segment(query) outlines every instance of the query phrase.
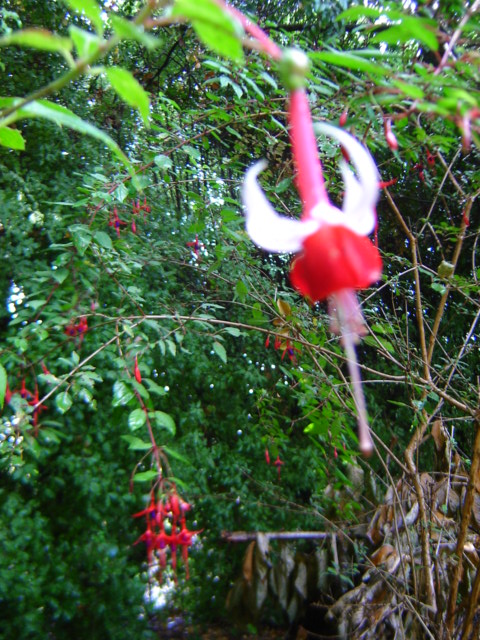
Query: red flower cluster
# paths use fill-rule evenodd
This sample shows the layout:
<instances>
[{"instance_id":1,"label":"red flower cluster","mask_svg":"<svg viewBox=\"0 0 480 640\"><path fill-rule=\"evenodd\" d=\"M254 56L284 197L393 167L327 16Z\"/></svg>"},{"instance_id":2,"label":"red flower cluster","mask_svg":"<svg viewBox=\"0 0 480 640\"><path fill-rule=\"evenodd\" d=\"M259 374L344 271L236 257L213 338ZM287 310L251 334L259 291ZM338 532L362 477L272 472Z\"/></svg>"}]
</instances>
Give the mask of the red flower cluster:
<instances>
[{"instance_id":1,"label":"red flower cluster","mask_svg":"<svg viewBox=\"0 0 480 640\"><path fill-rule=\"evenodd\" d=\"M120 230L122 225L127 225L127 222L124 221L119 218L117 209L118 208L114 207L113 213L109 220L108 225L114 228L116 232L118 238L120 238Z\"/></svg>"},{"instance_id":2,"label":"red flower cluster","mask_svg":"<svg viewBox=\"0 0 480 640\"><path fill-rule=\"evenodd\" d=\"M186 246L191 247L192 251L198 259L199 253L204 247L204 244L199 241L198 234L196 234L195 239L194 241L188 242L187 241Z\"/></svg>"},{"instance_id":3,"label":"red flower cluster","mask_svg":"<svg viewBox=\"0 0 480 640\"><path fill-rule=\"evenodd\" d=\"M151 212L151 207L147 203L146 196L142 205L139 199L133 201L132 210L133 215L131 221L131 231L135 234L137 230L135 218L142 210L144 213L144 220L146 220L146 215ZM119 218L118 212L116 207L114 207L113 214L111 214L109 218L108 225L114 228L119 239L120 237L121 226L125 226L129 223Z\"/></svg>"},{"instance_id":4,"label":"red flower cluster","mask_svg":"<svg viewBox=\"0 0 480 640\"><path fill-rule=\"evenodd\" d=\"M147 203L146 197L144 197L144 202L141 206L140 204L140 200L138 199L133 203L133 207L132 211L134 215L138 215L142 210L144 213L144 220L146 219L146 215L151 212L151 208Z\"/></svg>"},{"instance_id":5,"label":"red flower cluster","mask_svg":"<svg viewBox=\"0 0 480 640\"><path fill-rule=\"evenodd\" d=\"M278 480L281 481L281 468L285 463L280 458L279 454L278 454L276 459L273 463L275 467L276 465L278 476ZM267 465L270 465L270 456L269 452L268 447L266 447L265 452L265 458Z\"/></svg>"},{"instance_id":6,"label":"red flower cluster","mask_svg":"<svg viewBox=\"0 0 480 640\"><path fill-rule=\"evenodd\" d=\"M286 355L288 355L289 360L295 364L297 364L297 359L295 353L296 352L301 354L301 350L293 346L289 339L283 340L277 335L274 342L274 349L277 350L281 349L282 353L281 360L283 361ZM265 347L268 348L270 343L270 336L268 335L265 342Z\"/></svg>"},{"instance_id":7,"label":"red flower cluster","mask_svg":"<svg viewBox=\"0 0 480 640\"><path fill-rule=\"evenodd\" d=\"M175 490L167 496L156 502L152 491L149 507L133 515L132 517L146 516L147 530L135 541L134 546L140 542L145 542L147 549L148 564L152 566L154 559L158 559L160 569L160 573L167 567L167 551L169 551L171 564L176 581L177 550L180 546L186 573L186 578L189 579L188 556L188 548L192 543L192 538L204 530L192 531L187 529L185 514L191 509L191 505L181 500ZM168 534L165 529L167 523Z\"/></svg>"},{"instance_id":8,"label":"red flower cluster","mask_svg":"<svg viewBox=\"0 0 480 640\"><path fill-rule=\"evenodd\" d=\"M28 405L34 407L33 414L33 426L37 428L39 414L48 408L48 407L39 403L39 393L37 384L35 384L35 392L33 393L27 389L25 379L23 379L20 388L15 390L11 391L7 382L5 393L5 403L9 405L14 395L18 395L23 399L27 401Z\"/></svg>"},{"instance_id":9,"label":"red flower cluster","mask_svg":"<svg viewBox=\"0 0 480 640\"><path fill-rule=\"evenodd\" d=\"M83 339L84 335L88 330L88 322L86 316L82 316L77 322L71 320L64 330L64 334L72 338L79 338L79 342L81 343Z\"/></svg>"}]
</instances>

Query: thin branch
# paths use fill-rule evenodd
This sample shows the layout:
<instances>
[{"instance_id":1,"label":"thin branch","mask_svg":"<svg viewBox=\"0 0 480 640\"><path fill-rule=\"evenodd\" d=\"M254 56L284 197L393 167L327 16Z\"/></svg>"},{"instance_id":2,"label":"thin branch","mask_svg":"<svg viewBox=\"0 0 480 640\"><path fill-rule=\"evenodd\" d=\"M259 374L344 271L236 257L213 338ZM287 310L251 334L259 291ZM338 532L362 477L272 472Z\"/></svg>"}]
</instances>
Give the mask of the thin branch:
<instances>
[{"instance_id":1,"label":"thin branch","mask_svg":"<svg viewBox=\"0 0 480 640\"><path fill-rule=\"evenodd\" d=\"M220 534L223 541L230 542L246 542L256 540L259 535L270 540L278 539L279 540L290 540L313 539L324 539L336 534L328 532L306 531L280 532L250 532L240 531L232 532L224 531Z\"/></svg>"},{"instance_id":2,"label":"thin branch","mask_svg":"<svg viewBox=\"0 0 480 640\"><path fill-rule=\"evenodd\" d=\"M430 367L437 337L443 314L451 289L451 281L448 281L438 306L431 332L428 348L427 359L428 366ZM462 219L460 230L452 258L451 263L453 267L452 277L456 268L463 244L467 227L465 219ZM469 216L471 208L473 204L473 200L469 199L465 209L467 217Z\"/></svg>"},{"instance_id":3,"label":"thin branch","mask_svg":"<svg viewBox=\"0 0 480 640\"><path fill-rule=\"evenodd\" d=\"M458 587L462 576L463 566L463 555L465 543L467 539L468 529L470 523L476 491L476 484L480 475L480 411L479 409L474 422L475 430L476 430L472 460L468 484L466 491L462 512L460 529L458 533L456 552L457 564L451 582L447 607L445 627L447 633L447 637L452 637L457 607L457 601ZM466 627L469 619L468 613L465 623ZM470 596L470 604L471 606L472 593ZM473 605L476 609L477 601Z\"/></svg>"}]
</instances>

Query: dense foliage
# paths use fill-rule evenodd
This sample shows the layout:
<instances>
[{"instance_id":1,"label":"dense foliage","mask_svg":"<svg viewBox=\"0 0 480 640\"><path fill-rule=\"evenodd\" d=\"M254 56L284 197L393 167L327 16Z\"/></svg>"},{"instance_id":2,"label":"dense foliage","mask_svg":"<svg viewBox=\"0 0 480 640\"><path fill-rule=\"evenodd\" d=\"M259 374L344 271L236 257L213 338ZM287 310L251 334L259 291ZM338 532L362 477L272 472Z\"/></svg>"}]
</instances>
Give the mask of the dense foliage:
<instances>
[{"instance_id":1,"label":"dense foliage","mask_svg":"<svg viewBox=\"0 0 480 640\"><path fill-rule=\"evenodd\" d=\"M6 0L0 10L2 96L0 100L0 242L1 344L0 489L1 504L0 619L6 637L148 638L152 632L150 604L143 597L149 581L144 544L133 545L144 532L144 520L131 517L149 504L152 489L168 500L177 495L193 507L184 513L189 530L204 530L190 550L190 581L179 550L178 585L171 598L196 620L225 616L225 595L239 572L244 549L221 542L221 531L352 531L403 472L421 496L420 472L435 468L435 439L427 437L435 421L441 420L451 446L466 468L475 467L473 447L478 396L478 249L479 139L478 2L410 3L234 2L235 6L258 21L280 46L299 46L309 54L311 65L309 92L314 119L335 122L347 111L346 127L370 148L386 186L378 206L377 240L385 263L382 282L360 295L370 332L358 349L377 453L369 462L358 459L355 414L342 347L330 333L325 305L310 305L291 289L288 278L289 256L269 256L252 245L245 231L238 191L246 168L260 157L269 160L261 184L279 212L297 214L300 206L295 189L285 110L286 93L276 66L239 33L238 26L211 0L176 0L173 11L162 2L97 2ZM331 199L341 202L340 149L319 135L319 148ZM445 611L448 595L426 589L416 599L421 617L436 598L439 612ZM372 480L363 493L352 490L351 469L362 468ZM431 520L419 498L421 523ZM441 616L429 621L433 630L441 627Z\"/></svg>"}]
</instances>

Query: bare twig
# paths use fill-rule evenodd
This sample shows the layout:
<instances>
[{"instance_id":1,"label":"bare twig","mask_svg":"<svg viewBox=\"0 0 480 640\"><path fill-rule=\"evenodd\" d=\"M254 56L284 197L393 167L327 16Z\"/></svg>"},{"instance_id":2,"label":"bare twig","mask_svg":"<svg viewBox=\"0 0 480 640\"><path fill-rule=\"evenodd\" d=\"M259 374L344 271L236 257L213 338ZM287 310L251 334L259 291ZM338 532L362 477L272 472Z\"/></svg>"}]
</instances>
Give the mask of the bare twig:
<instances>
[{"instance_id":1,"label":"bare twig","mask_svg":"<svg viewBox=\"0 0 480 640\"><path fill-rule=\"evenodd\" d=\"M480 473L480 410L479 410L474 421L475 431L476 429L473 454L468 484L466 491L462 512L460 529L458 534L456 550L457 564L451 581L445 623L446 638L451 638L455 621L455 615L457 608L457 601L458 587L462 576L463 564L463 553L466 540L473 507L476 489L476 483ZM469 616L473 616L472 606L475 609L478 603L473 598L473 592L470 597L469 608L465 622L464 631L461 638L465 637L465 630L468 626Z\"/></svg>"}]
</instances>

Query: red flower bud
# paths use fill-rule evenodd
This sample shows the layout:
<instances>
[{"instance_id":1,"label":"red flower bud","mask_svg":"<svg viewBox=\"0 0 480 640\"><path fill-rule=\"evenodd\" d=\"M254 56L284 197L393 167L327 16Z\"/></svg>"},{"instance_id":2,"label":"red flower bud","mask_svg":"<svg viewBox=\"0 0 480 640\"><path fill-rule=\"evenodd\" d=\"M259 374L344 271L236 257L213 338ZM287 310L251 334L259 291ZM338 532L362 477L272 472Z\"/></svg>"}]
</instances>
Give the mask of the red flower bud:
<instances>
[{"instance_id":1,"label":"red flower bud","mask_svg":"<svg viewBox=\"0 0 480 640\"><path fill-rule=\"evenodd\" d=\"M398 150L398 142L396 138L391 129L391 119L384 119L384 132L386 141L390 149L394 151Z\"/></svg>"},{"instance_id":2,"label":"red flower bud","mask_svg":"<svg viewBox=\"0 0 480 640\"><path fill-rule=\"evenodd\" d=\"M274 464L277 468L279 482L281 479L281 466L285 464L284 463L280 458L278 454L277 457L274 463Z\"/></svg>"},{"instance_id":3,"label":"red flower bud","mask_svg":"<svg viewBox=\"0 0 480 640\"><path fill-rule=\"evenodd\" d=\"M137 356L135 356L134 372L134 376L137 382L140 383L142 382L141 373L139 369L138 364Z\"/></svg>"},{"instance_id":4,"label":"red flower bud","mask_svg":"<svg viewBox=\"0 0 480 640\"><path fill-rule=\"evenodd\" d=\"M339 119L339 125L340 127L344 127L346 125L348 116L348 111L346 110L344 111L343 111Z\"/></svg>"},{"instance_id":5,"label":"red flower bud","mask_svg":"<svg viewBox=\"0 0 480 640\"><path fill-rule=\"evenodd\" d=\"M268 466L270 463L270 457L269 452L267 447L265 450L265 459Z\"/></svg>"},{"instance_id":6,"label":"red flower bud","mask_svg":"<svg viewBox=\"0 0 480 640\"><path fill-rule=\"evenodd\" d=\"M12 394L7 381L6 386L5 395L4 400L6 404L9 404L11 400Z\"/></svg>"},{"instance_id":7,"label":"red flower bud","mask_svg":"<svg viewBox=\"0 0 480 640\"><path fill-rule=\"evenodd\" d=\"M388 181L380 181L378 185L380 189L388 188L388 187L392 186L397 183L398 179L399 178L394 178Z\"/></svg>"}]
</instances>

